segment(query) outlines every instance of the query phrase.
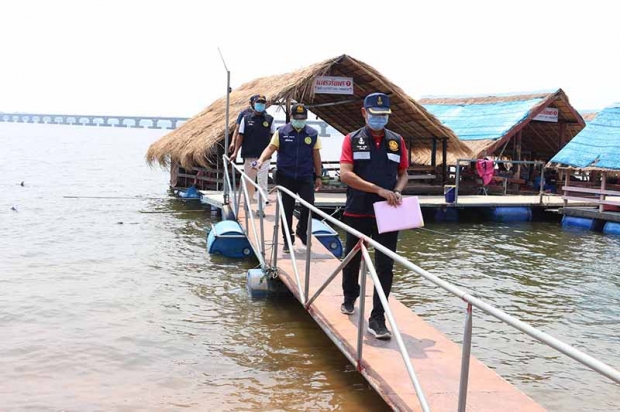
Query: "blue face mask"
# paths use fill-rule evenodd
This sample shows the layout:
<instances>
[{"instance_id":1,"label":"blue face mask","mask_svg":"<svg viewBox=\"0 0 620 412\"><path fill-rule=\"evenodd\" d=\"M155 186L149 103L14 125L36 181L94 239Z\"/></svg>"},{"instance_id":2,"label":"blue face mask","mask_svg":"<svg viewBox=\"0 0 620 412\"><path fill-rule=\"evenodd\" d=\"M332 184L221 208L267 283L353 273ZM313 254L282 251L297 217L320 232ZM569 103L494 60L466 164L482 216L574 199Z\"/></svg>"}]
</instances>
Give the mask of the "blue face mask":
<instances>
[{"instance_id":1,"label":"blue face mask","mask_svg":"<svg viewBox=\"0 0 620 412\"><path fill-rule=\"evenodd\" d=\"M264 112L266 107L266 104L264 103L255 103L254 106L255 111L260 112Z\"/></svg>"},{"instance_id":2,"label":"blue face mask","mask_svg":"<svg viewBox=\"0 0 620 412\"><path fill-rule=\"evenodd\" d=\"M306 124L306 119L296 120L298 119L292 119L291 122L291 124L294 128L299 130L303 128Z\"/></svg>"},{"instance_id":3,"label":"blue face mask","mask_svg":"<svg viewBox=\"0 0 620 412\"><path fill-rule=\"evenodd\" d=\"M387 124L389 119L389 115L376 115L368 114L368 118L367 123L369 127L373 130L378 131L382 130Z\"/></svg>"}]
</instances>

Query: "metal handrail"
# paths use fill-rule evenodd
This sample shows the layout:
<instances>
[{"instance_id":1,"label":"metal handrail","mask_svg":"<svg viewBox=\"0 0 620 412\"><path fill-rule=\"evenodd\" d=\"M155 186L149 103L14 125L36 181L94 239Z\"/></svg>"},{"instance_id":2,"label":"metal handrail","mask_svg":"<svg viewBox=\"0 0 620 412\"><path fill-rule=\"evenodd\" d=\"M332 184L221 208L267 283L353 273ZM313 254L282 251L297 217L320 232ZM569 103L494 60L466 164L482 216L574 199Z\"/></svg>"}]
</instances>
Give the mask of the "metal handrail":
<instances>
[{"instance_id":1,"label":"metal handrail","mask_svg":"<svg viewBox=\"0 0 620 412\"><path fill-rule=\"evenodd\" d=\"M369 255L364 243L368 238L360 233L358 244L338 267L319 288L311 300L313 300L318 296L355 254L361 250L362 256L362 264L361 295L358 319L357 354L357 366L361 368L363 345L366 276L369 272L374 285L381 285L372 260ZM386 295L381 287L376 287L376 289L388 320L391 326L407 371L423 411L426 412L431 411L420 384L401 336L398 326L389 306ZM305 288L302 290L294 253L291 253L292 264L301 303L308 309L309 307L308 299L310 275L311 237L311 229L312 213L309 213L308 220L309 227L306 248L306 261ZM278 193L278 199L281 204L281 191L299 201L306 206L311 206L298 196L282 186L276 186ZM286 233L286 240L291 248L290 234L288 226L284 224ZM285 219L283 207L279 211L280 216L276 216L276 220L281 217ZM311 210L320 211L312 205Z\"/></svg>"},{"instance_id":2,"label":"metal handrail","mask_svg":"<svg viewBox=\"0 0 620 412\"><path fill-rule=\"evenodd\" d=\"M246 223L246 227L242 229L247 238L249 235L249 222L251 222L256 245L260 249L256 250L252 241L250 244L260 264L261 268L266 269L267 267L265 260L265 245L263 223L264 212L263 207L263 201L268 199L262 188L257 185L244 171L231 161L228 156L222 155L225 172L224 181L233 193L233 205L236 217L238 216L238 212L241 201L241 195L243 195L244 203L248 213L245 214ZM252 184L259 195L258 203L258 210L260 230L257 230L253 214L251 208L251 199L249 199L249 194L247 190L247 183ZM239 189L241 193L238 197L232 187L231 189L228 171L228 162L233 169L232 173L233 179L235 175L234 170L238 171L241 177L241 183ZM225 201L229 201L226 197ZM260 233L260 238L257 234Z\"/></svg>"},{"instance_id":3,"label":"metal handrail","mask_svg":"<svg viewBox=\"0 0 620 412\"><path fill-rule=\"evenodd\" d=\"M367 236L336 219L312 205L282 186L275 186L278 193L278 202L276 206L276 229L274 235L274 264L277 260L277 228L279 218L284 217L281 192L285 193L313 212L332 224L357 237L360 241L370 245L393 260L397 263L461 299L467 303L467 312L465 322L458 409L459 412L465 411L469 373L469 365L471 346L473 307L477 308L563 354L579 362L616 383L620 383L620 371L577 349L547 334L477 298L435 275L428 272L409 261ZM364 255L365 246L361 244L359 249L354 249L318 289L312 297L308 299L307 295L308 291L302 291L301 283L297 272L296 277L300 298L306 309L313 302L355 254L361 250ZM236 166L232 166L241 173L242 178L247 180L259 190L260 200L267 197L260 188ZM390 310L386 300L383 305L393 330L398 330L389 318ZM292 246L291 235L287 225L284 225L287 243ZM365 255L363 261L372 275L372 261L368 261ZM294 254L292 252L293 268L297 271ZM416 391L422 405L423 394L417 392L417 387ZM309 265L306 266L306 278L309 278ZM415 378L410 375L416 388ZM361 357L361 346L357 351ZM309 220L312 220L312 213L309 213ZM243 196L248 197L245 190ZM260 207L262 202L258 201Z\"/></svg>"},{"instance_id":4,"label":"metal handrail","mask_svg":"<svg viewBox=\"0 0 620 412\"><path fill-rule=\"evenodd\" d=\"M470 306L475 307L552 348L577 361L615 382L620 384L620 371L617 370L593 357L547 334L477 298L435 275L428 272L409 261L372 239L327 214L281 186L276 186L277 190L294 197L301 205L306 207L332 224L359 238L401 265L443 289L460 298L468 304L468 309L466 317L463 347L464 355L470 353L471 337L472 332L471 325L473 313ZM469 369L469 356L463 356L463 362L461 366L462 378L460 385L466 391L459 394L459 411L465 411L466 396L468 373L463 373ZM325 283L331 282L335 276L330 276ZM311 301L315 299L314 295Z\"/></svg>"}]
</instances>

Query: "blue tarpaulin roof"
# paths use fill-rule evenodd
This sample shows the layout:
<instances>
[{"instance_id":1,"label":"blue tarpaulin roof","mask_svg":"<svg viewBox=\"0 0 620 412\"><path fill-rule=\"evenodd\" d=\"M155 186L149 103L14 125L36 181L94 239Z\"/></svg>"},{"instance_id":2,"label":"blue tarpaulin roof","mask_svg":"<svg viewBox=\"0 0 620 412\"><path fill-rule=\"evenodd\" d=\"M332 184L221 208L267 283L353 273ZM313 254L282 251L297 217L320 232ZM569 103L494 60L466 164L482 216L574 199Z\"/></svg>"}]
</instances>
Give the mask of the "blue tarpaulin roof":
<instances>
[{"instance_id":1,"label":"blue tarpaulin roof","mask_svg":"<svg viewBox=\"0 0 620 412\"><path fill-rule=\"evenodd\" d=\"M527 118L531 110L545 99L541 97L519 101L498 102L486 104L422 104L425 108L435 116L445 125L452 129L461 140L496 140L501 138L513 127Z\"/></svg>"},{"instance_id":2,"label":"blue tarpaulin roof","mask_svg":"<svg viewBox=\"0 0 620 412\"><path fill-rule=\"evenodd\" d=\"M551 159L550 163L555 163L561 166L569 166L583 168L590 167L602 169L609 169L620 170L620 103L616 103L602 111L591 121L587 123L586 127L578 134L561 150Z\"/></svg>"}]
</instances>

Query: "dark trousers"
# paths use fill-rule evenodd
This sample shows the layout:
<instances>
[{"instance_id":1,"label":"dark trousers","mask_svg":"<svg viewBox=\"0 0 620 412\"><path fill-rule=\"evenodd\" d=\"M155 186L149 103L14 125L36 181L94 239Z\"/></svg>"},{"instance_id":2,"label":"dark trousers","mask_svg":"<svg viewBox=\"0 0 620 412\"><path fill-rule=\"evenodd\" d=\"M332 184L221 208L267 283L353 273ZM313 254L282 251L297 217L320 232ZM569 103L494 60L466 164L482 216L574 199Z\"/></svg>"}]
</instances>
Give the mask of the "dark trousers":
<instances>
[{"instance_id":1,"label":"dark trousers","mask_svg":"<svg viewBox=\"0 0 620 412\"><path fill-rule=\"evenodd\" d=\"M305 207L301 207L300 216L295 233L292 227L293 212L295 205L295 199L287 194L282 193L282 201L287 225L291 234L293 244L295 240L294 235L297 233L302 240L306 240L308 218L309 214L309 209ZM276 173L277 184L282 186L294 193L299 195L305 201L313 205L314 203L314 183L311 177L307 179L296 179L288 177L279 172ZM286 237L284 227L282 227L282 237L286 243Z\"/></svg>"},{"instance_id":2,"label":"dark trousers","mask_svg":"<svg viewBox=\"0 0 620 412\"><path fill-rule=\"evenodd\" d=\"M356 217L344 216L344 222L351 227L371 238L386 247L392 251L396 250L399 232L391 232L378 234L375 217ZM362 255L360 250L355 256L343 269L343 275L342 284L345 301L354 301L360 296L359 274ZM393 260L382 253L375 250L375 266L379 280L387 298L390 294L393 278ZM373 309L369 318L384 320L384 310L375 287L373 298ZM347 233L346 238L345 257L352 251L359 240L356 236Z\"/></svg>"}]
</instances>

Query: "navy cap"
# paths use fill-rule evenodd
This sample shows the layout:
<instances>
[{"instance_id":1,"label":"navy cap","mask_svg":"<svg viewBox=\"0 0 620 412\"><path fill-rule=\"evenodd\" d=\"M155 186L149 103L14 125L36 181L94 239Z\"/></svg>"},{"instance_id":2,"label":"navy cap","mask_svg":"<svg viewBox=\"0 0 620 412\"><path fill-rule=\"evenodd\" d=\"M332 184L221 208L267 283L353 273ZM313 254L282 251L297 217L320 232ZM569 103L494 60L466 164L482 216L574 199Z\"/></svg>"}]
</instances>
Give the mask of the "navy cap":
<instances>
[{"instance_id":1,"label":"navy cap","mask_svg":"<svg viewBox=\"0 0 620 412\"><path fill-rule=\"evenodd\" d=\"M383 93L372 93L367 96L364 100L364 107L370 114L379 115L386 115L391 114L389 96Z\"/></svg>"},{"instance_id":2,"label":"navy cap","mask_svg":"<svg viewBox=\"0 0 620 412\"><path fill-rule=\"evenodd\" d=\"M299 103L292 105L291 112L291 116L293 119L300 120L307 119L308 115L308 112L304 104Z\"/></svg>"},{"instance_id":3,"label":"navy cap","mask_svg":"<svg viewBox=\"0 0 620 412\"><path fill-rule=\"evenodd\" d=\"M260 95L256 95L255 102L255 103L260 102L266 103L267 100L265 95L259 94Z\"/></svg>"},{"instance_id":4,"label":"navy cap","mask_svg":"<svg viewBox=\"0 0 620 412\"><path fill-rule=\"evenodd\" d=\"M256 94L257 95L253 95L250 99L250 104L253 104L260 95Z\"/></svg>"}]
</instances>

